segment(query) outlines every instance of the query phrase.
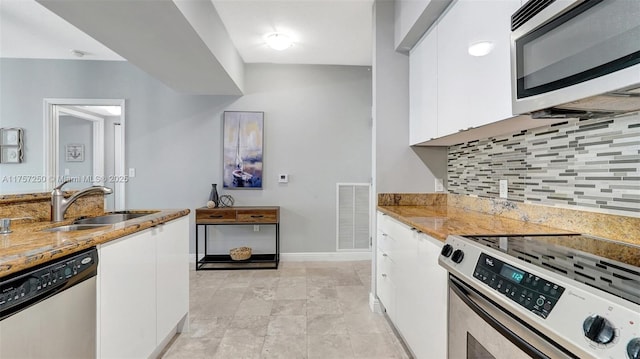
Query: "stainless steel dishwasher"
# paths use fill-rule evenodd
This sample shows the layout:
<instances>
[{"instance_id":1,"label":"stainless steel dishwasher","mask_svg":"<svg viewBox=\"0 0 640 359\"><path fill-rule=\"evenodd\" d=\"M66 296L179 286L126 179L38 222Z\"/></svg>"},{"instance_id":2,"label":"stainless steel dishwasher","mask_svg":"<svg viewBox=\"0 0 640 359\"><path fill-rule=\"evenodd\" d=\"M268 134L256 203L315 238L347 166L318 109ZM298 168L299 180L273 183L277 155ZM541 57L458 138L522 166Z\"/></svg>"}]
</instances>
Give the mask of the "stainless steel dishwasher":
<instances>
[{"instance_id":1,"label":"stainless steel dishwasher","mask_svg":"<svg viewBox=\"0 0 640 359\"><path fill-rule=\"evenodd\" d=\"M91 249L48 262L37 267L28 269L0 279L0 359L65 358L94 358L96 354L96 280L98 257L96 248Z\"/></svg>"}]
</instances>

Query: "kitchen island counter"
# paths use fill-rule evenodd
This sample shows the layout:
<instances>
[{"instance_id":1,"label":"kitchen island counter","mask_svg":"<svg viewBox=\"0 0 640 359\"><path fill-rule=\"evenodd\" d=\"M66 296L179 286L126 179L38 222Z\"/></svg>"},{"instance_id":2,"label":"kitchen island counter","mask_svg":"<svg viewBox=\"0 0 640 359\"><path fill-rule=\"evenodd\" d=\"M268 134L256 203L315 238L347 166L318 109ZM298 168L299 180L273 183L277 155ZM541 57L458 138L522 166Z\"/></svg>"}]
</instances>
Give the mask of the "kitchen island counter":
<instances>
[{"instance_id":1,"label":"kitchen island counter","mask_svg":"<svg viewBox=\"0 0 640 359\"><path fill-rule=\"evenodd\" d=\"M190 209L165 209L163 210L153 210L151 214L121 222L98 227L94 229L65 232L48 232L42 230L71 224L76 218L68 219L62 222L38 221L27 223L16 223L11 226L12 233L0 235L0 278L28 268L34 267L43 263L101 244L132 234L190 214Z\"/></svg>"}]
</instances>

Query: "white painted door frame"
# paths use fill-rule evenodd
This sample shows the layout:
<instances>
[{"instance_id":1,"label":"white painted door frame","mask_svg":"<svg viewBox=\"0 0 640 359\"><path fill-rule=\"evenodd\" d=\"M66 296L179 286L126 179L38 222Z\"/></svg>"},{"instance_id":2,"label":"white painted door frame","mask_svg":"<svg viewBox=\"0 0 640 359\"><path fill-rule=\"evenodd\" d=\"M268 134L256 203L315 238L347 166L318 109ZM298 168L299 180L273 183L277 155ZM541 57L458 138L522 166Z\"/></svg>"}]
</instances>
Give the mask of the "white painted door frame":
<instances>
[{"instance_id":1,"label":"white painted door frame","mask_svg":"<svg viewBox=\"0 0 640 359\"><path fill-rule=\"evenodd\" d=\"M121 112L118 129L115 132L115 173L116 179L124 178L125 172L125 99L100 99L46 98L43 101L44 117L43 115L44 172L47 180L43 185L43 191L51 191L55 186L56 179L55 177L59 153L57 144L59 139L58 128L58 114L57 106L71 106L75 105L86 106L120 106ZM115 210L121 210L125 209L125 182L118 180L111 184L115 189ZM105 143L103 138L100 143Z\"/></svg>"},{"instance_id":2,"label":"white painted door frame","mask_svg":"<svg viewBox=\"0 0 640 359\"><path fill-rule=\"evenodd\" d=\"M93 157L92 170L92 185L104 185L104 125L105 119L101 117L75 110L75 109L67 107L58 104L54 110L57 110L57 115L55 119L55 127L59 129L59 119L60 115L64 114L83 119L92 122ZM54 165L56 169L59 168L58 157L56 157ZM61 177L61 173L56 173L57 177ZM55 147L59 150L59 145Z\"/></svg>"}]
</instances>

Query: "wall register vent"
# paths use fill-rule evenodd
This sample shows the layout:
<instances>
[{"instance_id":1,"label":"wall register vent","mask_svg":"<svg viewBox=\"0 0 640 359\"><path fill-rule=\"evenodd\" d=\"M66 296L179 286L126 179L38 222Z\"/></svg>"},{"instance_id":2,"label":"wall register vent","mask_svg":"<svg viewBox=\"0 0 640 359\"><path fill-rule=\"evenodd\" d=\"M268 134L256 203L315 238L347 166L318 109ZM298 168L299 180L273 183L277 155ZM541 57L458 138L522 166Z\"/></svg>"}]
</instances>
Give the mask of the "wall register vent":
<instances>
[{"instance_id":1,"label":"wall register vent","mask_svg":"<svg viewBox=\"0 0 640 359\"><path fill-rule=\"evenodd\" d=\"M337 251L370 251L370 245L370 183L337 183L337 221L336 225L337 229Z\"/></svg>"}]
</instances>

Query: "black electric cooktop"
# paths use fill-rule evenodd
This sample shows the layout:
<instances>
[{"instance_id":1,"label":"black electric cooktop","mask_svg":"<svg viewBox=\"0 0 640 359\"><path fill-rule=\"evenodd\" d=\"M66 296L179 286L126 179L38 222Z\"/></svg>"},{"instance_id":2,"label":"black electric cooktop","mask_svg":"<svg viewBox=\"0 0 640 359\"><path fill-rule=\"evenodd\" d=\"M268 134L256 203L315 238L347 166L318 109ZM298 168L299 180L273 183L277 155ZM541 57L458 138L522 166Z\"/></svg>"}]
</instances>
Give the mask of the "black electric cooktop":
<instances>
[{"instance_id":1,"label":"black electric cooktop","mask_svg":"<svg viewBox=\"0 0 640 359\"><path fill-rule=\"evenodd\" d=\"M640 305L640 246L594 237L582 235L511 235L509 236L462 236L480 244L493 248L527 263L553 271L569 278Z\"/></svg>"}]
</instances>

